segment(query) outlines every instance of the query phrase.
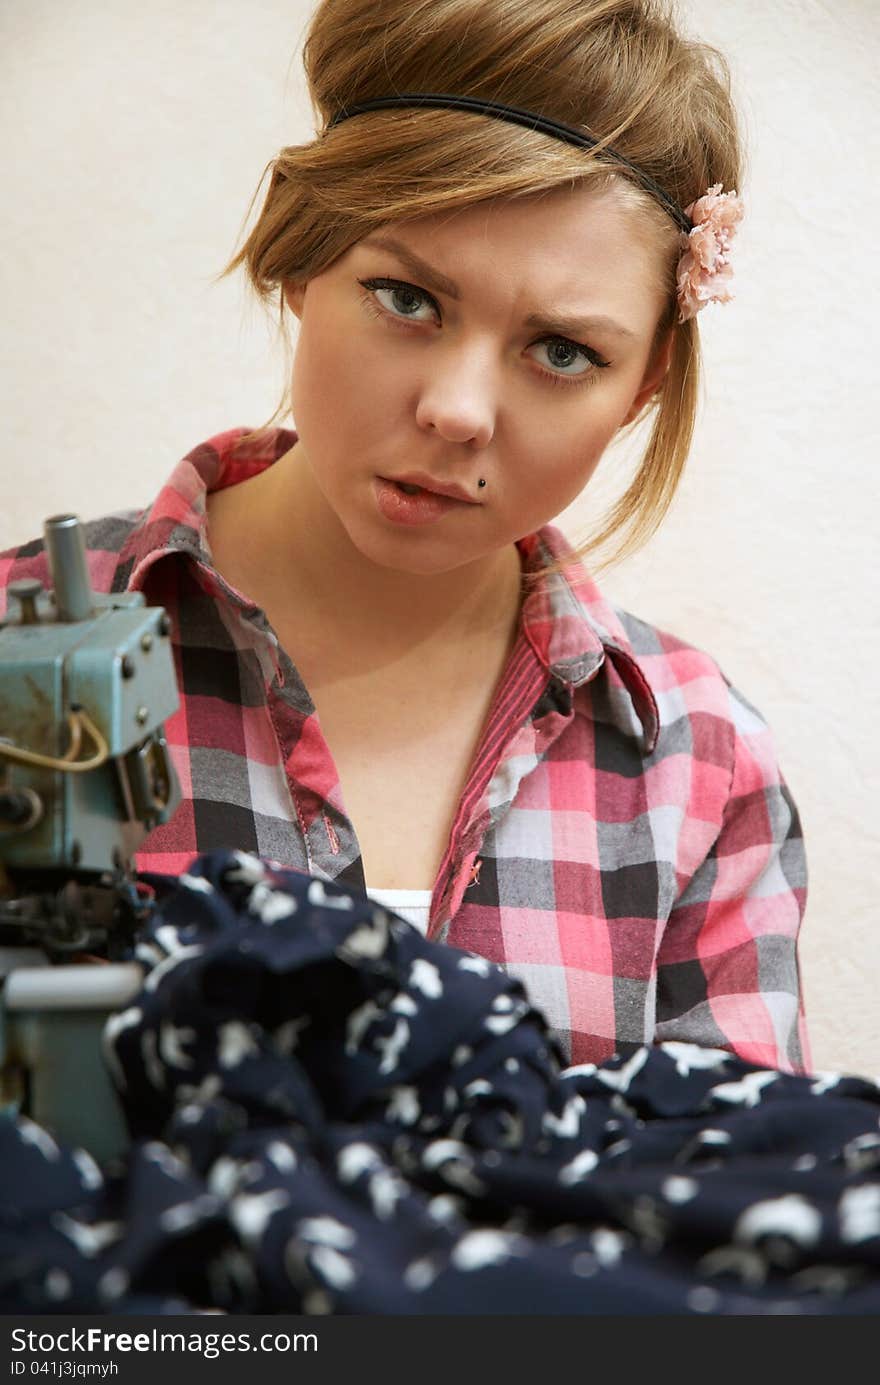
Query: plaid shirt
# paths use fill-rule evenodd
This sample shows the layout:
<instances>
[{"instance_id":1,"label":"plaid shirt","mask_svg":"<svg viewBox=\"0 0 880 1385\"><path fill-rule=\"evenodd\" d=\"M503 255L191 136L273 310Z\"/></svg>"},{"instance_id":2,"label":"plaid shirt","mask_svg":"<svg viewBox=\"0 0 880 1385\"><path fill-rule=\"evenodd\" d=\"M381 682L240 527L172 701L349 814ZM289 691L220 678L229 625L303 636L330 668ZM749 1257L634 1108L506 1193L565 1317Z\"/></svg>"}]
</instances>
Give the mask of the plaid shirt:
<instances>
[{"instance_id":1,"label":"plaid shirt","mask_svg":"<svg viewBox=\"0 0 880 1385\"><path fill-rule=\"evenodd\" d=\"M433 890L428 937L486 956L522 980L572 1063L597 1062L645 1043L678 1039L730 1050L749 1061L796 1072L810 1067L795 945L806 902L806 865L798 813L776 761L771 731L756 709L732 686L711 656L611 605L573 556L564 574L525 596L516 640L477 748ZM148 836L136 858L137 870L178 874L202 851L230 845L363 891L365 883L358 843L309 693L262 611L227 584L213 567L206 535L206 493L257 473L290 448L298 435L282 427L235 460L229 450L246 430L237 427L212 437L183 458L151 508L107 516L84 525L91 578L97 591L139 590L171 615L181 705L165 728L183 799L173 818ZM0 555L0 591L19 576L50 577L40 539ZM549 525L517 543L525 570L534 570L572 551L560 531Z\"/></svg>"}]
</instances>

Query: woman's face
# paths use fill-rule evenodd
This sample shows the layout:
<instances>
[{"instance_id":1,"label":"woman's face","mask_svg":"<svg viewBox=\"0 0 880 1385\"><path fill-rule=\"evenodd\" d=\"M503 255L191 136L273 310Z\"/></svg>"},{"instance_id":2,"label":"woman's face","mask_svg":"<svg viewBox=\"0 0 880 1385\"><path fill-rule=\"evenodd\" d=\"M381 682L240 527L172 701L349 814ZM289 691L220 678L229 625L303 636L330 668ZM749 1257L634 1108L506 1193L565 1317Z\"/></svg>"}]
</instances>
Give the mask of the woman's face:
<instances>
[{"instance_id":1,"label":"woman's face","mask_svg":"<svg viewBox=\"0 0 880 1385\"><path fill-rule=\"evenodd\" d=\"M292 383L293 415L301 453L319 489L356 547L374 563L414 573L441 573L485 557L554 519L584 488L616 430L635 416L666 374L672 337L652 363L653 334L664 304L655 256L634 233L631 213L620 206L613 191L599 194L582 187L519 200L497 200L459 212L386 225L364 238L303 286L286 285L285 301L300 320ZM424 493L431 485L459 487L469 501L437 501ZM413 498L400 489L398 480L415 476L424 484Z\"/></svg>"}]
</instances>

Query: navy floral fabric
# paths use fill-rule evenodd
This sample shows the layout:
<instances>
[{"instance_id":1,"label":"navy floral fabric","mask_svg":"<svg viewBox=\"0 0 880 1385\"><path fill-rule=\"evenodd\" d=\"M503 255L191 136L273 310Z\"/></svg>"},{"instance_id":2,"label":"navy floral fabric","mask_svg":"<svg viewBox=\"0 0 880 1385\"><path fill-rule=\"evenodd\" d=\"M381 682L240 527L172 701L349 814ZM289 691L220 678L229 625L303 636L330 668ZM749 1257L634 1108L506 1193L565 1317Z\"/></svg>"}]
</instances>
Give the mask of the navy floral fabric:
<instances>
[{"instance_id":1,"label":"navy floral fabric","mask_svg":"<svg viewBox=\"0 0 880 1385\"><path fill-rule=\"evenodd\" d=\"M880 1312L880 1085L862 1076L794 1076L750 1065L723 1050L670 1042L603 1062L570 1068L520 982L486 959L425 939L415 928L356 892L240 852L203 855L183 877L142 876L155 891L158 907L136 950L148 970L140 996L106 1025L105 1053L126 1111L133 1142L125 1158L100 1168L84 1151L60 1147L43 1128L22 1117L0 1120L0 1312L187 1312L355 1314L857 1314Z\"/></svg>"}]
</instances>

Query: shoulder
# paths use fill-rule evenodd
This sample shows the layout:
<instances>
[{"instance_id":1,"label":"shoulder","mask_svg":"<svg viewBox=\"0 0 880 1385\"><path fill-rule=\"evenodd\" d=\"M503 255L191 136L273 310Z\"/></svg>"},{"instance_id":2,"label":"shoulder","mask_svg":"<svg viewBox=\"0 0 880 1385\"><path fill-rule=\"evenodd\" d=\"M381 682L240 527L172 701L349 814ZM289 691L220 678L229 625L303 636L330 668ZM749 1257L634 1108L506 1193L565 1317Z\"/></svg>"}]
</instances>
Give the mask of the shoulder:
<instances>
[{"instance_id":1,"label":"shoulder","mask_svg":"<svg viewBox=\"0 0 880 1385\"><path fill-rule=\"evenodd\" d=\"M736 686L712 654L663 628L648 622L617 606L611 606L625 635L629 650L641 667L659 703L664 703L670 715L684 711L704 712L720 714L747 729L755 718L762 720L761 715Z\"/></svg>"},{"instance_id":2,"label":"shoulder","mask_svg":"<svg viewBox=\"0 0 880 1385\"><path fill-rule=\"evenodd\" d=\"M94 590L105 593L124 591L132 579L139 583L138 573L168 547L181 549L198 547L198 532L203 523L206 493L217 485L231 485L270 465L297 441L296 431L280 427L252 429L239 426L218 431L191 448L178 462L150 506L114 512L82 523L89 573ZM6 612L8 584L23 577L37 578L48 588L52 581L42 536L37 537L0 553L0 618Z\"/></svg>"},{"instance_id":3,"label":"shoulder","mask_svg":"<svg viewBox=\"0 0 880 1385\"><path fill-rule=\"evenodd\" d=\"M709 652L616 606L612 607L629 644L629 649L642 670L656 700L660 729L656 753L661 756L687 751L700 765L721 770L728 781L728 793L750 784L756 789L779 780L774 734L766 717Z\"/></svg>"}]
</instances>

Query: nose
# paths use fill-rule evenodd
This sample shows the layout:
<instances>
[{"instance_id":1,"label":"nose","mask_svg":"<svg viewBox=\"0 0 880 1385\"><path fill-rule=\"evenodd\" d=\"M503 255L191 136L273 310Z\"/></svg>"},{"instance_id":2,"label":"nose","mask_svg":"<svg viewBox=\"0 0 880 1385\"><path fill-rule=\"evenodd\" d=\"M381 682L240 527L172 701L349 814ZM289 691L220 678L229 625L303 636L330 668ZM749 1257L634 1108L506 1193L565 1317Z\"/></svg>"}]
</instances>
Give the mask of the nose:
<instances>
[{"instance_id":1,"label":"nose","mask_svg":"<svg viewBox=\"0 0 880 1385\"><path fill-rule=\"evenodd\" d=\"M466 351L458 348L432 354L427 378L422 385L416 411L416 420L420 428L435 431L448 441L454 443L473 443L476 448L485 448L493 438L495 426L497 381L484 352Z\"/></svg>"}]
</instances>

